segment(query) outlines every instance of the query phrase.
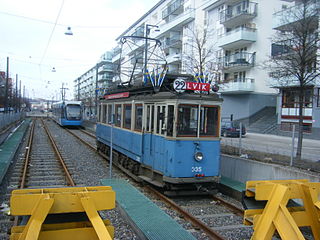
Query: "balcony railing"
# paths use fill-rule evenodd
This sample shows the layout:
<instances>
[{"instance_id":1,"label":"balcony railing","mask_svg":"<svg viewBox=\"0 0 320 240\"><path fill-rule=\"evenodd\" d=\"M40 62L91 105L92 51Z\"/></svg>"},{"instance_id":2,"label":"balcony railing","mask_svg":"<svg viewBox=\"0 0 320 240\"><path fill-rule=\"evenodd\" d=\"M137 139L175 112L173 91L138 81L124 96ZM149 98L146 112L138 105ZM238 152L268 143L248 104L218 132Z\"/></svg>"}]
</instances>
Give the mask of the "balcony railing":
<instances>
[{"instance_id":1,"label":"balcony railing","mask_svg":"<svg viewBox=\"0 0 320 240\"><path fill-rule=\"evenodd\" d=\"M314 2L310 1L310 4L307 4L306 7L305 12L303 12L303 7L302 3L283 10L275 13L273 14L272 23L272 27L275 29L281 29L292 23L296 22L302 19L303 15L307 17L315 16L317 20L318 18L318 14L320 7L320 1L316 1Z\"/></svg>"},{"instance_id":2,"label":"balcony railing","mask_svg":"<svg viewBox=\"0 0 320 240\"><path fill-rule=\"evenodd\" d=\"M170 15L171 14L172 14L181 7L183 6L183 0L177 0L173 2L167 7L167 8L162 11L162 18L164 19Z\"/></svg>"},{"instance_id":3,"label":"balcony railing","mask_svg":"<svg viewBox=\"0 0 320 240\"><path fill-rule=\"evenodd\" d=\"M225 25L230 26L234 24L240 24L253 18L256 17L257 13L257 3L243 1L243 2L228 8L228 9L220 13L220 23Z\"/></svg>"},{"instance_id":4,"label":"balcony railing","mask_svg":"<svg viewBox=\"0 0 320 240\"><path fill-rule=\"evenodd\" d=\"M189 10L185 10L183 13L176 16L174 16L168 21L160 25L159 24L160 30L160 32L155 32L150 36L156 38L160 35L161 35L165 33L173 28L178 29L176 28L181 28L188 23L194 20L195 18L195 9L187 9Z\"/></svg>"},{"instance_id":5,"label":"balcony railing","mask_svg":"<svg viewBox=\"0 0 320 240\"><path fill-rule=\"evenodd\" d=\"M178 54L172 54L166 57L166 60L168 64L177 62L181 61L182 57L182 54L180 53L176 53Z\"/></svg>"},{"instance_id":6,"label":"balcony railing","mask_svg":"<svg viewBox=\"0 0 320 240\"><path fill-rule=\"evenodd\" d=\"M236 53L229 56L225 56L225 57L219 59L219 62L220 68L227 70L230 69L235 69L242 68L251 67L254 65L255 59L255 53L239 52L241 53Z\"/></svg>"},{"instance_id":7,"label":"balcony railing","mask_svg":"<svg viewBox=\"0 0 320 240\"><path fill-rule=\"evenodd\" d=\"M163 41L162 46L165 48L173 47L179 45L183 44L182 43L182 39L181 36L176 36L178 37L172 37L174 38L166 39L167 40Z\"/></svg>"},{"instance_id":8,"label":"balcony railing","mask_svg":"<svg viewBox=\"0 0 320 240\"><path fill-rule=\"evenodd\" d=\"M221 85L220 90L221 88L220 92L225 93L233 93L246 92L250 92L254 91L255 87L255 82L253 78L239 78L237 79L228 79L228 82Z\"/></svg>"},{"instance_id":9,"label":"balcony railing","mask_svg":"<svg viewBox=\"0 0 320 240\"><path fill-rule=\"evenodd\" d=\"M218 36L218 41L217 45L220 47L227 48L232 48L238 46L236 45L241 45L255 42L257 39L257 35L256 30L255 28L241 27L233 30L222 35Z\"/></svg>"},{"instance_id":10,"label":"balcony railing","mask_svg":"<svg viewBox=\"0 0 320 240\"><path fill-rule=\"evenodd\" d=\"M104 65L99 68L99 72L112 71L114 71L114 66L110 64L108 65Z\"/></svg>"}]
</instances>

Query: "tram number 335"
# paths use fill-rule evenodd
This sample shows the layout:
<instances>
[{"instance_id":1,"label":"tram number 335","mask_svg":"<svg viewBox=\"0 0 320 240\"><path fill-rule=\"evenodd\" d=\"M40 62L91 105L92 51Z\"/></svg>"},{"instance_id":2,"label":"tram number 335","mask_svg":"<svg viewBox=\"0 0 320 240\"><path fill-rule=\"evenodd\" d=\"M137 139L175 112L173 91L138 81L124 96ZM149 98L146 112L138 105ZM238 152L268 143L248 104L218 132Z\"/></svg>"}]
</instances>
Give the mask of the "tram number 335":
<instances>
[{"instance_id":1,"label":"tram number 335","mask_svg":"<svg viewBox=\"0 0 320 240\"><path fill-rule=\"evenodd\" d=\"M202 172L202 167L192 167L191 170L193 172Z\"/></svg>"}]
</instances>

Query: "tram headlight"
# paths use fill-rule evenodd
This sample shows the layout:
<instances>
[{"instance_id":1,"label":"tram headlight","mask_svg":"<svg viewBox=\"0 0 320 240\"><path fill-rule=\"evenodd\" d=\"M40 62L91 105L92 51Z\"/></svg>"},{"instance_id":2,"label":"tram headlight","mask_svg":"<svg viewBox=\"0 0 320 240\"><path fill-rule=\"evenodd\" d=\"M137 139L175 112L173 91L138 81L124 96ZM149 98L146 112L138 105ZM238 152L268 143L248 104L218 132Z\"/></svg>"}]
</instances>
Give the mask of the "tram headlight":
<instances>
[{"instance_id":1,"label":"tram headlight","mask_svg":"<svg viewBox=\"0 0 320 240\"><path fill-rule=\"evenodd\" d=\"M195 152L194 157L196 161L200 161L203 160L203 156L202 152Z\"/></svg>"}]
</instances>

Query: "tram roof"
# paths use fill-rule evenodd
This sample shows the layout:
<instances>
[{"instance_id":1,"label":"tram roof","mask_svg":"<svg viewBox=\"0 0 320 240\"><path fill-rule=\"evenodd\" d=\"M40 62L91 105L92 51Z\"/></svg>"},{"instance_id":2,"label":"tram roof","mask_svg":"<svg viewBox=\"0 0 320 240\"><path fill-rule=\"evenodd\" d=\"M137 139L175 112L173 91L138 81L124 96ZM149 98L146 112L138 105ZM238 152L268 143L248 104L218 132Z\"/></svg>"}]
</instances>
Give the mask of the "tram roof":
<instances>
[{"instance_id":1,"label":"tram roof","mask_svg":"<svg viewBox=\"0 0 320 240\"><path fill-rule=\"evenodd\" d=\"M181 74L168 74L165 79L162 86L156 91L151 83L144 84L142 83L128 86L126 85L120 85L115 88L109 89L107 94L106 94L99 100L105 100L109 94L109 96L123 93L128 92L129 97L123 98L112 98L112 101L122 101L125 99L130 100L157 99L192 99L196 100L203 99L201 100L219 101L223 101L217 93L194 93L194 91L187 91L180 93L176 92L173 87L173 83L175 79L180 78L178 79L183 79L187 81L193 81L193 75Z\"/></svg>"}]
</instances>

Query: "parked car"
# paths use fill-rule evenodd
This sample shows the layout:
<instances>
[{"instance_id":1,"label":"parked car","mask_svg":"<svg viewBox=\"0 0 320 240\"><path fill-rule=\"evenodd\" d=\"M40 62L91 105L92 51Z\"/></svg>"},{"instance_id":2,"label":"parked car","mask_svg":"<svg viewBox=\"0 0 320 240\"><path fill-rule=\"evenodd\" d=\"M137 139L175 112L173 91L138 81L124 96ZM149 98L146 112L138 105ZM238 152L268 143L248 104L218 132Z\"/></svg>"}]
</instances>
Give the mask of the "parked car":
<instances>
[{"instance_id":1,"label":"parked car","mask_svg":"<svg viewBox=\"0 0 320 240\"><path fill-rule=\"evenodd\" d=\"M221 124L221 136L228 137L239 137L240 135L240 123L239 122L229 121L222 121ZM246 132L246 129L244 124L241 124L242 125L242 129L241 132L242 136L245 136Z\"/></svg>"}]
</instances>

